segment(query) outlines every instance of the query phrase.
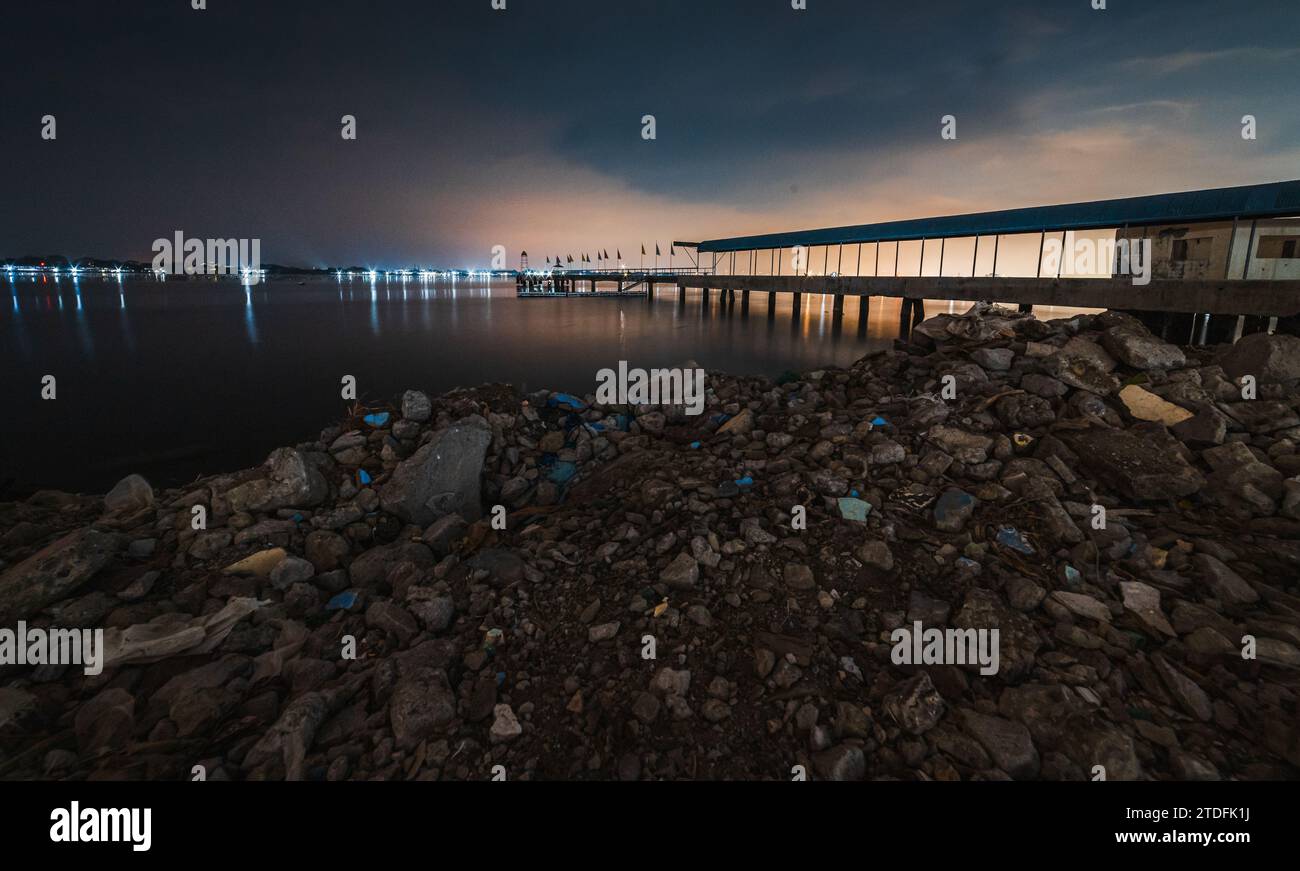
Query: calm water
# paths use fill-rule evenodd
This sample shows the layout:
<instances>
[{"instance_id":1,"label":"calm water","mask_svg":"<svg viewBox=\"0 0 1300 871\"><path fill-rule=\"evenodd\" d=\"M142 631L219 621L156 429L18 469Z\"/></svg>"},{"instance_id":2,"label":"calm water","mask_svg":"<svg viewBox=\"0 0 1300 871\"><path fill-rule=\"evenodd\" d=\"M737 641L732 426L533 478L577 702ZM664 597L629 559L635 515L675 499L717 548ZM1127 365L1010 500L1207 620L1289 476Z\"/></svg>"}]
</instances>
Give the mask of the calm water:
<instances>
[{"instance_id":1,"label":"calm water","mask_svg":"<svg viewBox=\"0 0 1300 871\"><path fill-rule=\"evenodd\" d=\"M645 368L679 365L690 358L709 369L775 376L785 371L847 364L898 335L898 301L873 299L866 336L859 335L856 300L850 301L841 327L833 326L830 297L806 296L800 319L793 320L789 298L779 298L775 319L768 320L765 294L752 293L749 317L717 301L703 312L698 290L679 309L675 290L663 289L655 299L515 299L513 282L337 281L333 279L273 280L248 289L233 281L80 280L0 279L9 301L0 310L0 394L8 417L0 437L0 486L11 479L19 492L40 487L102 493L124 474L141 472L156 486L179 485L197 476L258 465L274 447L312 439L345 411L339 380L354 374L362 400L389 400L410 387L434 393L494 381L584 393L594 391L596 370L623 361ZM57 399L41 400L41 379L48 373L57 378ZM929 303L928 313L950 310L949 303Z\"/></svg>"}]
</instances>

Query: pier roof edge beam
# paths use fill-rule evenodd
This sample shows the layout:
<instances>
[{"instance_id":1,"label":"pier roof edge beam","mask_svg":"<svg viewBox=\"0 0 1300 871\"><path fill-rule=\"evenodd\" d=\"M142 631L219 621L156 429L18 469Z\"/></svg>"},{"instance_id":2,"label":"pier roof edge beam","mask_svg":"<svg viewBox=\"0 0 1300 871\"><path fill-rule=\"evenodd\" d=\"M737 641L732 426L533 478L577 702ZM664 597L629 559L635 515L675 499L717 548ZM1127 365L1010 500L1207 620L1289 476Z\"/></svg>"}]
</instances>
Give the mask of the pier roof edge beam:
<instances>
[{"instance_id":1,"label":"pier roof edge beam","mask_svg":"<svg viewBox=\"0 0 1300 871\"><path fill-rule=\"evenodd\" d=\"M1013 235L1047 231L1112 229L1126 224L1132 227L1252 219L1300 216L1300 180L1233 187L945 216L702 241L698 250L722 252L760 247L785 247L918 240L922 238L951 238L981 235Z\"/></svg>"}]
</instances>

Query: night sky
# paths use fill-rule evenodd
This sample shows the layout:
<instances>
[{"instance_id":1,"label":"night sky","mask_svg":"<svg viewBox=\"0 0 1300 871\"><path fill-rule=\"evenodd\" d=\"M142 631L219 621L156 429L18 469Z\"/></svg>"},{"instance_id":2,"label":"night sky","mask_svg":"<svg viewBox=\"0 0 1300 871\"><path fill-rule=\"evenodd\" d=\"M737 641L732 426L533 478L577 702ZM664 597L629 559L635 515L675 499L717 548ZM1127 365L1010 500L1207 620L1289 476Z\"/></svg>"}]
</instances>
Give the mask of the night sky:
<instances>
[{"instance_id":1,"label":"night sky","mask_svg":"<svg viewBox=\"0 0 1300 871\"><path fill-rule=\"evenodd\" d=\"M1300 7L1292 0L1112 0L1099 12L1086 0L808 0L808 11L794 12L788 0L514 0L495 12L489 0L208 0L206 11L191 10L191 0L5 0L0 53L0 257L37 253L150 259L153 239L170 236L261 238L262 261L296 265L487 266L494 244L534 256L620 248L633 263L646 244L1287 179L1300 177ZM940 118L956 115L958 140L940 139ZM1258 140L1242 140L1241 117L1257 116ZM41 118L56 116L57 140L41 140ZM344 114L357 117L356 141L339 136ZM641 118L656 117L657 140L643 141Z\"/></svg>"}]
</instances>

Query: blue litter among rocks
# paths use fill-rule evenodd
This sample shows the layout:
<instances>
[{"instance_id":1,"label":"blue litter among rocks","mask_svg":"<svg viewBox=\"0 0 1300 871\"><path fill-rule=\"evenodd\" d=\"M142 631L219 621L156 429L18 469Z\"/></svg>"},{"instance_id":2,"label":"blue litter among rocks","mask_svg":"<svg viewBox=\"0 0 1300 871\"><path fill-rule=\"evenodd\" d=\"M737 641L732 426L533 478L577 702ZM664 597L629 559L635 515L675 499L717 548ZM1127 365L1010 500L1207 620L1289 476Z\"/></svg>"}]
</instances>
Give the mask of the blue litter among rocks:
<instances>
[{"instance_id":1,"label":"blue litter among rocks","mask_svg":"<svg viewBox=\"0 0 1300 871\"><path fill-rule=\"evenodd\" d=\"M575 463L567 461L557 461L551 469L548 475L548 479L553 482L559 484L564 484L576 475L577 467Z\"/></svg>"},{"instance_id":2,"label":"blue litter among rocks","mask_svg":"<svg viewBox=\"0 0 1300 871\"><path fill-rule=\"evenodd\" d=\"M871 420L871 425L874 427L880 426L884 426L888 425L888 421L881 416L877 416Z\"/></svg>"},{"instance_id":3,"label":"blue litter among rocks","mask_svg":"<svg viewBox=\"0 0 1300 871\"><path fill-rule=\"evenodd\" d=\"M747 475L734 481L735 485L741 489L754 486L754 481L752 477Z\"/></svg>"},{"instance_id":4,"label":"blue litter among rocks","mask_svg":"<svg viewBox=\"0 0 1300 871\"><path fill-rule=\"evenodd\" d=\"M1035 553L1033 546L1029 544L1022 534L1013 527L1002 527L997 531L996 539L999 544L1026 555L1030 555Z\"/></svg>"},{"instance_id":5,"label":"blue litter among rocks","mask_svg":"<svg viewBox=\"0 0 1300 871\"><path fill-rule=\"evenodd\" d=\"M867 501L854 497L840 497L837 502L842 517L847 520L859 522L865 522L872 507Z\"/></svg>"},{"instance_id":6,"label":"blue litter among rocks","mask_svg":"<svg viewBox=\"0 0 1300 871\"><path fill-rule=\"evenodd\" d=\"M694 441L689 444L690 449L696 450L701 447L701 441Z\"/></svg>"},{"instance_id":7,"label":"blue litter among rocks","mask_svg":"<svg viewBox=\"0 0 1300 871\"><path fill-rule=\"evenodd\" d=\"M368 472L364 469L358 469L358 478L361 485L368 485L372 482L372 478Z\"/></svg>"},{"instance_id":8,"label":"blue litter among rocks","mask_svg":"<svg viewBox=\"0 0 1300 871\"><path fill-rule=\"evenodd\" d=\"M1073 586L1077 586L1081 584L1082 580L1082 575L1077 569L1067 564L1064 568L1065 579L1068 585Z\"/></svg>"},{"instance_id":9,"label":"blue litter among rocks","mask_svg":"<svg viewBox=\"0 0 1300 871\"><path fill-rule=\"evenodd\" d=\"M353 607L357 600L357 593L353 591L346 591L333 596L326 605L324 610L347 610Z\"/></svg>"},{"instance_id":10,"label":"blue litter among rocks","mask_svg":"<svg viewBox=\"0 0 1300 871\"><path fill-rule=\"evenodd\" d=\"M390 417L389 412L381 412L366 415L363 419L365 423L374 428L381 428L387 425Z\"/></svg>"},{"instance_id":11,"label":"blue litter among rocks","mask_svg":"<svg viewBox=\"0 0 1300 871\"><path fill-rule=\"evenodd\" d=\"M575 411L584 411L587 407L586 403L582 400L569 394L561 393L557 393L548 398L548 406Z\"/></svg>"}]
</instances>

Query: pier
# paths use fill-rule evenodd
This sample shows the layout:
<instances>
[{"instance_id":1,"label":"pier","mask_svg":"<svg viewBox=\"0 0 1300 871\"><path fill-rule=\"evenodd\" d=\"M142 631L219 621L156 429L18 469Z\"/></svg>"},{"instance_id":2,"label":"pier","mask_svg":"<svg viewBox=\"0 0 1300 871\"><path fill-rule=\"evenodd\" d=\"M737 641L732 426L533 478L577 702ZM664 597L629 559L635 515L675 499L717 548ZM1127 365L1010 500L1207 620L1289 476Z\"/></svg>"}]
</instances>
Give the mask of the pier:
<instances>
[{"instance_id":1,"label":"pier","mask_svg":"<svg viewBox=\"0 0 1300 871\"><path fill-rule=\"evenodd\" d=\"M846 305L857 305L859 330L865 329L870 297L901 298L904 333L924 317L925 300L1012 303L1023 311L1048 306L1128 311L1140 317L1156 334L1185 345L1230 341L1237 335L1271 329L1300 336L1300 184L1300 180L1236 187L694 242L675 242L695 265L684 269L560 270L544 273L518 273L517 287L521 296L644 296L653 301L658 286L676 287L679 303L685 305L688 289L700 289L702 305L708 307L714 291L748 313L751 293L765 293L769 317L774 315L779 296L788 293L797 316L807 293L833 296L833 316L843 318Z\"/></svg>"}]
</instances>

